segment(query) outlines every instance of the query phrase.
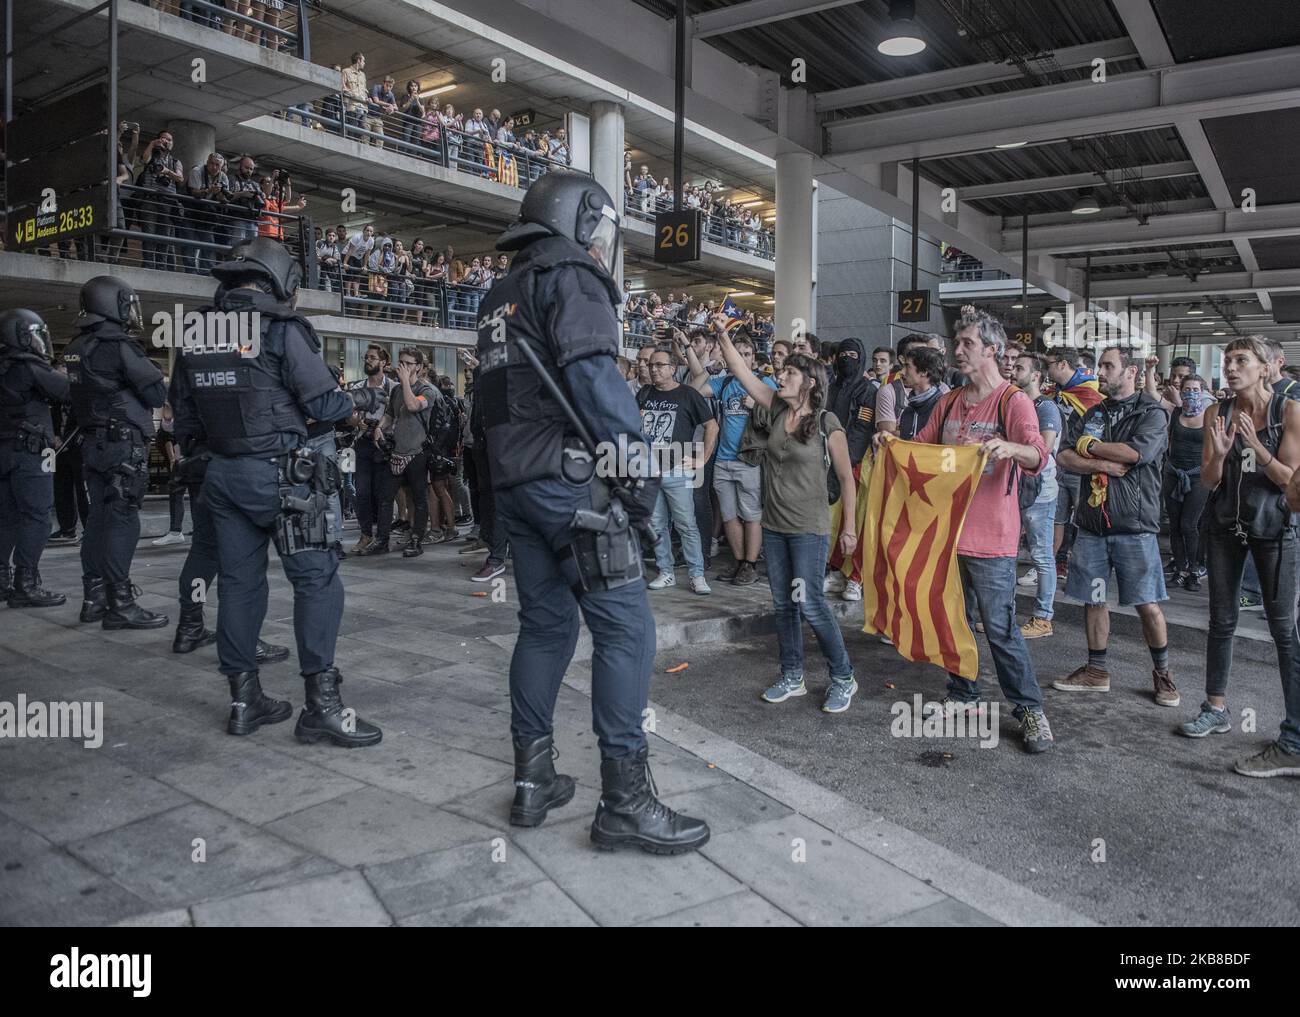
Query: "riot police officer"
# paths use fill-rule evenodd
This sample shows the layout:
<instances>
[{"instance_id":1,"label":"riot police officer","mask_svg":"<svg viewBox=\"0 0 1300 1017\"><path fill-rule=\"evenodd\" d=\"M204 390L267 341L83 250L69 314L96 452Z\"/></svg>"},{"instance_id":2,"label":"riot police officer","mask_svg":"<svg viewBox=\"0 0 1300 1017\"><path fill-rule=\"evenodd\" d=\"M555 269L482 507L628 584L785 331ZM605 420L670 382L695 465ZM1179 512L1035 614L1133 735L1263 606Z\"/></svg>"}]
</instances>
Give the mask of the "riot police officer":
<instances>
[{"instance_id":1,"label":"riot police officer","mask_svg":"<svg viewBox=\"0 0 1300 1017\"><path fill-rule=\"evenodd\" d=\"M49 366L49 330L40 316L30 310L16 309L0 313L0 594L12 608L57 606L65 603L65 596L42 589L38 564L50 532L48 520L53 501L52 447L54 434L49 402L67 402L70 393L67 378Z\"/></svg>"},{"instance_id":2,"label":"riot police officer","mask_svg":"<svg viewBox=\"0 0 1300 1017\"><path fill-rule=\"evenodd\" d=\"M273 540L295 595L294 623L298 657L307 698L294 732L304 743L325 740L347 747L378 744L382 731L343 706L334 656L345 600L336 557L327 542L327 505L338 479L326 458L306 448L307 420L340 420L354 417L354 399L341 390L321 358L319 340L309 321L292 310L301 281L300 267L283 246L268 238L253 238L232 247L230 260L214 266L211 273L220 281L213 306L202 310L209 324L202 344L187 346L176 363L171 392L176 438L183 446L202 436L210 456L201 492L215 529L219 568L218 657L233 697L227 731L238 736L289 718L292 704L269 697L261 689L256 651L268 600L267 545Z\"/></svg>"},{"instance_id":3,"label":"riot police officer","mask_svg":"<svg viewBox=\"0 0 1300 1017\"><path fill-rule=\"evenodd\" d=\"M101 621L104 629L151 629L168 625L168 617L142 609L135 602L136 591L130 580L130 567L140 532L139 510L148 485L148 447L155 431L152 410L161 407L167 395L164 377L132 335L144 332L139 300L130 286L110 276L98 276L82 286L78 334L64 352L74 410L82 429L80 441L90 508L81 543L84 595L80 621Z\"/></svg>"},{"instance_id":4,"label":"riot police officer","mask_svg":"<svg viewBox=\"0 0 1300 1017\"><path fill-rule=\"evenodd\" d=\"M575 791L572 777L556 774L552 760L552 717L558 689L575 648L580 611L593 637L592 689L593 721L601 753L602 796L590 831L598 847L637 846L656 853L679 853L701 847L710 836L706 823L676 814L658 801L649 772L646 740L642 725L654 655L654 625L641 568L641 551L634 526L645 528L658 494L658 478L624 468L612 479L596 474L594 457L603 449L630 449L648 463L636 404L616 365L620 332L615 308L622 298L610 274L619 244L618 216L605 190L582 174L553 170L531 185L522 203L519 221L500 237L498 249L520 251L506 276L489 289L480 305L476 407L482 418L500 522L506 527L516 566L520 630L510 669L516 793L510 816L513 825L538 826L551 808L568 803Z\"/></svg>"}]
</instances>

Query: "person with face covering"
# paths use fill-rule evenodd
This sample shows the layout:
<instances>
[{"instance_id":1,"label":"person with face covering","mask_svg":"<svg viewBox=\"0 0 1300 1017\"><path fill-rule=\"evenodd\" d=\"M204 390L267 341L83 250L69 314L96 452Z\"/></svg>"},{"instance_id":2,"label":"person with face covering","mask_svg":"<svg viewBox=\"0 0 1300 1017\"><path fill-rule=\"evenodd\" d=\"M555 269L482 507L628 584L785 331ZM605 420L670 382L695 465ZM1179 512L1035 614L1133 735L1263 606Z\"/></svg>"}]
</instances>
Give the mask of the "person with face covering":
<instances>
[{"instance_id":1,"label":"person with face covering","mask_svg":"<svg viewBox=\"0 0 1300 1017\"><path fill-rule=\"evenodd\" d=\"M874 409L878 384L864 375L867 365L865 344L858 337L848 337L840 343L834 362L834 377L829 386L828 408L844 426L854 483L859 481L861 461L871 441ZM861 586L860 562L855 560L847 580L841 570L844 563L841 549L837 542L831 553L824 588L826 593L838 593L846 600L861 600ZM831 495L837 485L832 472L827 477Z\"/></svg>"},{"instance_id":2,"label":"person with face covering","mask_svg":"<svg viewBox=\"0 0 1300 1017\"><path fill-rule=\"evenodd\" d=\"M1174 576L1172 582L1194 592L1201 590L1200 577L1205 572L1198 567L1200 556L1200 519L1211 492L1200 484L1204 437L1203 412L1211 401L1204 391L1204 381L1198 375L1191 374L1180 378L1180 405L1171 414L1169 453L1164 466L1164 500L1168 516Z\"/></svg>"}]
</instances>

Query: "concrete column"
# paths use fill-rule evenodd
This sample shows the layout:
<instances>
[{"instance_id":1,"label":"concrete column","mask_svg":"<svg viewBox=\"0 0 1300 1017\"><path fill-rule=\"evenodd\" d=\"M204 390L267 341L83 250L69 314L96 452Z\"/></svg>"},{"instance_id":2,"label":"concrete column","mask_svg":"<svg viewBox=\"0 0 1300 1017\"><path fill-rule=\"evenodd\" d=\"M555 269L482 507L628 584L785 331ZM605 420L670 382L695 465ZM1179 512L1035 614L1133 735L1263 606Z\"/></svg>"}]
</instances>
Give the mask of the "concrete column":
<instances>
[{"instance_id":1,"label":"concrete column","mask_svg":"<svg viewBox=\"0 0 1300 1017\"><path fill-rule=\"evenodd\" d=\"M812 331L812 322L814 192L811 154L797 152L778 155L776 161L776 259L774 321L776 338L791 338L797 330Z\"/></svg>"},{"instance_id":2,"label":"concrete column","mask_svg":"<svg viewBox=\"0 0 1300 1017\"><path fill-rule=\"evenodd\" d=\"M616 103L599 101L592 104L591 147L591 162L593 177L614 198L614 206L622 219L625 205L623 164L624 158L624 116L623 107ZM623 257L621 247L615 268L614 279L621 293L623 284Z\"/></svg>"},{"instance_id":3,"label":"concrete column","mask_svg":"<svg viewBox=\"0 0 1300 1017\"><path fill-rule=\"evenodd\" d=\"M193 169L204 164L211 153L217 150L215 128L210 124L189 120L175 120L168 123L167 130L171 132L174 140L173 153L181 162L187 179ZM141 142L142 148L150 139L142 137Z\"/></svg>"}]
</instances>

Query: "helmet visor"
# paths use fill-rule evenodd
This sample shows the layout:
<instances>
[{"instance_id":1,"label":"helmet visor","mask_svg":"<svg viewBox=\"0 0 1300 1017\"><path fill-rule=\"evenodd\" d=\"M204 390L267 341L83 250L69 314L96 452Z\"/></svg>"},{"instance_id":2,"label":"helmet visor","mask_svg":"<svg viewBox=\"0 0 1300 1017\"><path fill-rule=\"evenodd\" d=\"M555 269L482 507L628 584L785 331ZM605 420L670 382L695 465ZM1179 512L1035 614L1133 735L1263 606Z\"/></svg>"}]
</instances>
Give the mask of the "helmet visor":
<instances>
[{"instance_id":1,"label":"helmet visor","mask_svg":"<svg viewBox=\"0 0 1300 1017\"><path fill-rule=\"evenodd\" d=\"M130 335L139 335L144 333L144 325L142 307L138 296L133 292L129 298L127 318L125 329Z\"/></svg>"},{"instance_id":2,"label":"helmet visor","mask_svg":"<svg viewBox=\"0 0 1300 1017\"><path fill-rule=\"evenodd\" d=\"M601 264L609 275L613 276L617 264L621 235L619 230L617 213L607 205L602 208L601 218L592 233L589 249Z\"/></svg>"},{"instance_id":3,"label":"helmet visor","mask_svg":"<svg viewBox=\"0 0 1300 1017\"><path fill-rule=\"evenodd\" d=\"M27 351L43 358L48 358L51 349L50 334L47 324L34 324L26 325L24 330L27 337Z\"/></svg>"}]
</instances>

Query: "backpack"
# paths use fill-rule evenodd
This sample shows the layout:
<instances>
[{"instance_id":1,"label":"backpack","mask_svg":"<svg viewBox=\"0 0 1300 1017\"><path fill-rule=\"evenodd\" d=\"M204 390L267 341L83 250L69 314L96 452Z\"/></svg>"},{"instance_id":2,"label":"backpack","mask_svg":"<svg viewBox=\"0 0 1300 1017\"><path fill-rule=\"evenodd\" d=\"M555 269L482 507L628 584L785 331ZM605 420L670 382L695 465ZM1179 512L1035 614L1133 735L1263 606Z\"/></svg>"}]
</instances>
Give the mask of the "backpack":
<instances>
[{"instance_id":1,"label":"backpack","mask_svg":"<svg viewBox=\"0 0 1300 1017\"><path fill-rule=\"evenodd\" d=\"M1029 475L1024 473L1016 462L1012 461L1008 475L1006 494L1011 495L1013 484L1019 479L1018 505L1022 513L1035 503L1042 488L1041 474ZM1004 439L1008 437L1006 426L1006 408L1014 394L1020 391L1016 386L1009 384L999 398L997 416L998 431ZM954 389L942 398L946 400L938 430L939 437L942 437L951 408L962 393L960 389Z\"/></svg>"}]
</instances>

